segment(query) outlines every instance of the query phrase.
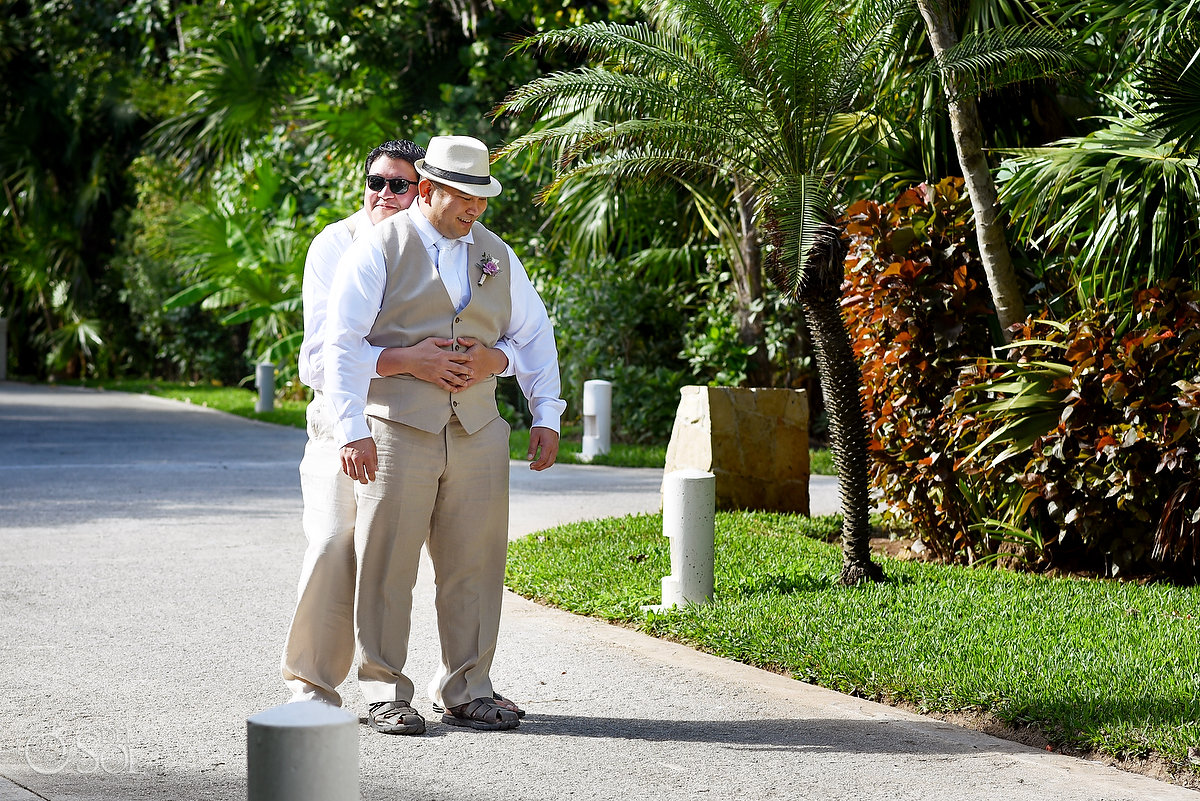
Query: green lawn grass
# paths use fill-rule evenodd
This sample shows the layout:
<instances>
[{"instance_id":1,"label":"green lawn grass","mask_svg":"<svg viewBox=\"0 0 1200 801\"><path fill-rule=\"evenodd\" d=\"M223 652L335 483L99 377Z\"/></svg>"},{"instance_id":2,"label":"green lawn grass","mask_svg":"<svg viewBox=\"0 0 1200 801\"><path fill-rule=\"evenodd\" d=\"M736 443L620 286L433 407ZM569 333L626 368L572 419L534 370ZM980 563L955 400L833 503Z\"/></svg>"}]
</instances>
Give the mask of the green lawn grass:
<instances>
[{"instance_id":1,"label":"green lawn grass","mask_svg":"<svg viewBox=\"0 0 1200 801\"><path fill-rule=\"evenodd\" d=\"M631 467L663 468L665 464L667 445L645 445L613 444L608 453L594 457L589 464ZM582 449L582 428L578 426L565 426L560 441L558 463L579 464L586 463L580 456ZM529 429L514 429L510 436L510 459L526 460L529 438Z\"/></svg>"},{"instance_id":2,"label":"green lawn grass","mask_svg":"<svg viewBox=\"0 0 1200 801\"><path fill-rule=\"evenodd\" d=\"M923 711L988 713L1013 726L1033 725L1058 746L1098 751L1119 758L1162 757L1178 769L1188 770L1187 750L1200 742L1200 589L1050 577L884 559L887 583L853 588L837 587L841 548L828 542L840 529L840 518L741 513L717 514L715 602L670 613L643 613L641 605L661 603L661 578L670 573L669 541L663 537L661 515L644 515L562 526L512 543L506 582L518 593L574 612L635 625L645 632L844 692L888 702L905 702Z\"/></svg>"}]
</instances>

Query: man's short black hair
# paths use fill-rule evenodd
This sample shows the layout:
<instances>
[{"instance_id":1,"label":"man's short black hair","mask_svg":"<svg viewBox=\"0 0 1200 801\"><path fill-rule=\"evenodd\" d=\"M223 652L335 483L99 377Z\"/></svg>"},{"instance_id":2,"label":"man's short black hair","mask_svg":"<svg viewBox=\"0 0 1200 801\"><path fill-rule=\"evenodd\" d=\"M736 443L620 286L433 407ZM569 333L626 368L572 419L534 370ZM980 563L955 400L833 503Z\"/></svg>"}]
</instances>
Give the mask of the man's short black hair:
<instances>
[{"instance_id":1,"label":"man's short black hair","mask_svg":"<svg viewBox=\"0 0 1200 801\"><path fill-rule=\"evenodd\" d=\"M370 152L365 161L365 173L369 174L372 165L379 157L385 155L394 159L407 161L412 165L418 160L424 158L426 154L425 150L409 140L390 140L379 145Z\"/></svg>"}]
</instances>

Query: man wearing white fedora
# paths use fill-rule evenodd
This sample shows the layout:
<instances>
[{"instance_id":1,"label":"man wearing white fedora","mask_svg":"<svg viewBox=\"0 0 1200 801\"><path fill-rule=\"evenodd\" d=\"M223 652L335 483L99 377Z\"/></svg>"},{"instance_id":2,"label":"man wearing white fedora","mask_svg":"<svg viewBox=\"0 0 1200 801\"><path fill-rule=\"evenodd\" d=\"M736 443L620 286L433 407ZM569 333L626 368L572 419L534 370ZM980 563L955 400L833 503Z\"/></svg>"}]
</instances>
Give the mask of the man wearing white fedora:
<instances>
[{"instance_id":1,"label":"man wearing white fedora","mask_svg":"<svg viewBox=\"0 0 1200 801\"><path fill-rule=\"evenodd\" d=\"M369 725L385 733L416 734L425 731L425 719L411 706L415 685L405 674L412 598L421 545L426 542L435 571L437 616L443 663L433 693L445 708L443 723L486 730L512 729L519 725L519 713L499 703L489 675L499 627L508 526L508 425L497 412L494 378L449 391L409 374L373 379L374 365L363 359L364 345L407 348L432 336L452 341L457 351L464 336L491 348L502 337L508 339L514 370L533 416L528 457L534 471L549 468L557 457L562 402L554 334L544 305L511 247L477 221L502 188L490 174L488 148L469 136L433 137L425 158L414 165L420 177L417 202L379 224L342 257L331 292L324 353L327 395L337 419L342 470L358 483L356 533L358 584L355 612L360 687L370 706Z\"/></svg>"},{"instance_id":2,"label":"man wearing white fedora","mask_svg":"<svg viewBox=\"0 0 1200 801\"><path fill-rule=\"evenodd\" d=\"M300 467L304 511L302 521L308 543L301 569L296 605L281 661L282 674L294 701L319 700L339 706L342 699L336 688L346 678L352 663L355 649L353 612L356 580L354 533L356 506L353 481L342 472L337 456L341 442L335 440L334 419L323 392L325 384L322 358L328 294L341 256L376 224L410 206L417 196L416 162L425 156L425 150L408 140L390 140L372 149L365 159L363 207L349 217L326 226L311 243L306 259L303 283L304 335L298 358L300 379L315 392L306 413L309 438ZM505 370L511 356L503 339L494 351L476 343L461 353L440 349L451 341L433 338L417 344L414 350L373 348L364 342L365 358L374 358L379 376L406 371L448 389L467 386L479 376Z\"/></svg>"}]
</instances>

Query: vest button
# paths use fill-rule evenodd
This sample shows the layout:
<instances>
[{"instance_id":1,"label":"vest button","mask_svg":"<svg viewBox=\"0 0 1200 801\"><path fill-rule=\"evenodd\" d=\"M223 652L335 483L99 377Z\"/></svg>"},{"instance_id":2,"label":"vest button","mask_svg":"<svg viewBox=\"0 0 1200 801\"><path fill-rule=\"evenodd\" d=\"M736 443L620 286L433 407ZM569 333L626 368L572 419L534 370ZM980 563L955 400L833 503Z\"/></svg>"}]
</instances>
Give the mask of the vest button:
<instances>
[{"instance_id":1,"label":"vest button","mask_svg":"<svg viewBox=\"0 0 1200 801\"><path fill-rule=\"evenodd\" d=\"M455 323L461 323L462 321L461 317L456 317L455 319Z\"/></svg>"},{"instance_id":2,"label":"vest button","mask_svg":"<svg viewBox=\"0 0 1200 801\"><path fill-rule=\"evenodd\" d=\"M458 401L452 401L452 406L456 407L459 405Z\"/></svg>"}]
</instances>

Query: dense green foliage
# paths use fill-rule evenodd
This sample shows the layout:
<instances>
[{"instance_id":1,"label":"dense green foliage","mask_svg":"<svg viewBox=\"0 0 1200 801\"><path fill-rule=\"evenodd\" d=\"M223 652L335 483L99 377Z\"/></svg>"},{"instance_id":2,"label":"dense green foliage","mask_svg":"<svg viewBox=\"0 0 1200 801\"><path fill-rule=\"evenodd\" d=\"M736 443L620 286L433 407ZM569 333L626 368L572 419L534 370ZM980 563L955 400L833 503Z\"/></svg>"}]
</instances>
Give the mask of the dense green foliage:
<instances>
[{"instance_id":1,"label":"dense green foliage","mask_svg":"<svg viewBox=\"0 0 1200 801\"><path fill-rule=\"evenodd\" d=\"M1134 306L1148 282L1176 278L1179 294L1196 288L1200 263L1198 164L1200 37L1193 0L978 0L954 6L959 47L934 62L925 28L908 1L827 3L557 0L491 0L487 4L410 0L380 5L334 0L132 0L4 0L0 28L0 315L8 320L7 372L20 377L150 377L235 385L263 358L278 363L283 396L300 399L307 391L294 380L301 262L312 235L359 206L361 158L383 139L472 132L494 147L561 147L562 160L500 159L493 167L506 189L485 220L513 243L546 298L559 333L569 421L579 415L583 380L606 377L615 383L617 444L665 442L681 385L707 382L808 388L819 441L828 434L810 319L793 299L821 222L858 200L889 201L914 186L942 187L958 170L941 81L950 77L978 97L983 139L1010 223L1008 233L1030 312L1075 331L1085 324L1113 344L1145 327ZM955 366L991 357L1001 338L985 327L970 211L958 200L936 213L916 207L886 212L915 237L907 246L878 235L878 263L858 261L846 312L858 321L877 488L945 555L979 559L1002 547L1042 565L1074 523L1050 521L1004 469L1035 456L1035 441L991 469L986 451L948 471ZM1194 495L1158 488L1142 508L1164 554L1192 553ZM1186 346L1165 339L1156 358L1184 383L1171 401L1195 437ZM528 102L546 112L538 121L491 113L520 86L554 87L556 81L594 92L554 92ZM1107 569L1141 563L1148 546L1103 545L1094 540ZM618 71L602 39L613 25L637 31ZM1048 470L1075 492L1099 492L1077 463ZM1018 403L993 407L989 431L1027 425ZM536 188L556 178L552 165L583 179L538 198ZM670 157L707 150L722 157L685 169ZM511 384L502 400L514 421L524 412ZM960 404L996 402L1005 393L977 391ZM981 373L995 376L1015 354L1003 353ZM1090 431L1067 427L1067 450ZM764 280L772 266L783 292Z\"/></svg>"},{"instance_id":2,"label":"dense green foliage","mask_svg":"<svg viewBox=\"0 0 1200 801\"><path fill-rule=\"evenodd\" d=\"M859 203L847 210L851 249L844 292L847 315L864 372L865 401L872 424L872 480L887 503L890 523L909 529L944 557L973 561L1005 552L1035 567L1056 566L1102 574L1163 572L1190 579L1198 573L1200 440L1196 409L1200 370L1200 302L1177 281L1136 294L1133 307L1097 303L1063 323L1055 322L1047 309L1027 323L1017 342L999 358L987 358L991 315L986 303L956 181L905 191L894 204Z\"/></svg>"},{"instance_id":3,"label":"dense green foliage","mask_svg":"<svg viewBox=\"0 0 1200 801\"><path fill-rule=\"evenodd\" d=\"M835 586L841 560L836 547L825 542L838 531L839 520L723 512L716 517L715 602L665 614L646 614L640 606L661 602L661 577L670 573L669 542L663 535L661 516L636 516L560 527L511 543L507 584L520 594L579 613L635 625L640 630L834 689L888 702L906 702L924 711L983 712L1011 726L1034 726L1054 745L1096 750L1118 758L1162 757L1178 770L1188 770L1188 750L1200 736L1200 706L1194 679L1200 668L1200 599L1195 588L1059 578L888 560L888 582L849 590Z\"/></svg>"},{"instance_id":4,"label":"dense green foliage","mask_svg":"<svg viewBox=\"0 0 1200 801\"><path fill-rule=\"evenodd\" d=\"M160 72L162 37L132 29L123 14L124 2L55 2L4 2L0 18L0 181L3 187L0 221L0 314L9 319L10 363L20 372L77 374L120 371L128 365L135 342L120 322L129 319L120 275L111 269L118 233L135 201L130 165L142 147L141 139L149 127L130 99L136 70L152 75Z\"/></svg>"}]
</instances>

